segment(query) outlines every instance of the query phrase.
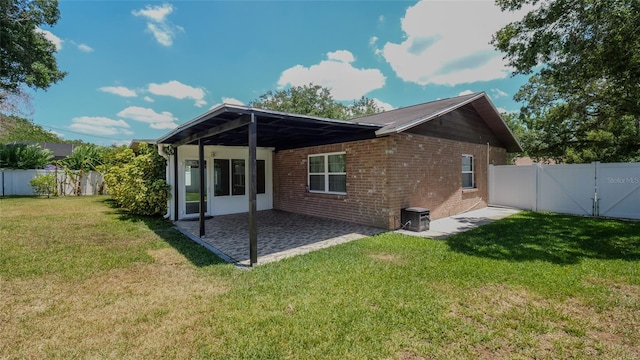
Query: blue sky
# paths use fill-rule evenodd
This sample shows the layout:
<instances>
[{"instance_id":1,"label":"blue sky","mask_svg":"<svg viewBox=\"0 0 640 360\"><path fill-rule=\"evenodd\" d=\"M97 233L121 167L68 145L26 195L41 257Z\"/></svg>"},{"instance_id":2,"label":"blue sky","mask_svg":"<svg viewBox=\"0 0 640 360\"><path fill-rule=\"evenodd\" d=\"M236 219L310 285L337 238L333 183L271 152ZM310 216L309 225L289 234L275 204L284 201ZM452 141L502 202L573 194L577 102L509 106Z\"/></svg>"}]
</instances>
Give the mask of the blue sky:
<instances>
[{"instance_id":1,"label":"blue sky","mask_svg":"<svg viewBox=\"0 0 640 360\"><path fill-rule=\"evenodd\" d=\"M501 13L492 1L186 1L160 2L138 1L70 1L60 0L61 17L56 27L40 29L56 44L59 68L68 72L67 77L47 90L35 92L33 98L33 122L68 139L78 139L102 145L126 144L133 138L154 139L222 103L246 104L267 91L312 83L329 87L335 99L348 104L362 96L373 98L384 108L391 109L471 92L486 91L500 110L516 111L519 107L511 97L526 80L523 76L512 78L499 53L488 44L493 33L506 23L522 18L522 14Z\"/></svg>"}]
</instances>

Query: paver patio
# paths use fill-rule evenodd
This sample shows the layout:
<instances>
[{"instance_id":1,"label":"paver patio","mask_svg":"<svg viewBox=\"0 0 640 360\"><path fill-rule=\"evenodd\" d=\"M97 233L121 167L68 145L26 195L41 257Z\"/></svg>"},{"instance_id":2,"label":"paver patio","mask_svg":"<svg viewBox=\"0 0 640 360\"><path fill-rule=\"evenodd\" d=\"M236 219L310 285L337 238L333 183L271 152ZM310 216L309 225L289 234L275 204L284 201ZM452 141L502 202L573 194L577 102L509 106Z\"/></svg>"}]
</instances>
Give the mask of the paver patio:
<instances>
[{"instance_id":1,"label":"paver patio","mask_svg":"<svg viewBox=\"0 0 640 360\"><path fill-rule=\"evenodd\" d=\"M262 264L351 241L381 233L387 230L351 223L286 212L278 210L267 210L257 212L258 230L258 264ZM248 213L217 216L205 221L205 235L203 239L198 238L199 228L199 221L177 221L176 226L192 239L215 252L227 261L240 263L245 265L249 263L249 248Z\"/></svg>"}]
</instances>

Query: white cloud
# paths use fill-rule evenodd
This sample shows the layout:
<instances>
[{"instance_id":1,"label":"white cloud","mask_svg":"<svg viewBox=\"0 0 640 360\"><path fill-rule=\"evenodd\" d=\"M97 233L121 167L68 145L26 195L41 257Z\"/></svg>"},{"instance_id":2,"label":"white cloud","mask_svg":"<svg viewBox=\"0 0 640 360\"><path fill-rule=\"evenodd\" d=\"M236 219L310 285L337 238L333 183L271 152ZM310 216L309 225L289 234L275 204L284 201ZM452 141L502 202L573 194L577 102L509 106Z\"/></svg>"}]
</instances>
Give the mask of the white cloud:
<instances>
[{"instance_id":1,"label":"white cloud","mask_svg":"<svg viewBox=\"0 0 640 360\"><path fill-rule=\"evenodd\" d=\"M499 89L495 88L491 89L492 98L496 99L509 96L507 93Z\"/></svg>"},{"instance_id":2,"label":"white cloud","mask_svg":"<svg viewBox=\"0 0 640 360\"><path fill-rule=\"evenodd\" d=\"M453 85L505 78L510 74L502 55L489 44L493 34L502 26L523 16L524 12L510 13L502 13L493 1L434 1L424 0L408 8L401 22L401 27L405 34L404 40L400 43L387 42L380 52L399 77L405 81L423 85L430 84Z\"/></svg>"},{"instance_id":3,"label":"white cloud","mask_svg":"<svg viewBox=\"0 0 640 360\"><path fill-rule=\"evenodd\" d=\"M156 101L152 98L148 96L145 96L143 99L148 102L151 103L155 102Z\"/></svg>"},{"instance_id":4,"label":"white cloud","mask_svg":"<svg viewBox=\"0 0 640 360\"><path fill-rule=\"evenodd\" d=\"M83 116L71 119L72 123L68 128L74 131L92 135L117 135L119 134L130 135L134 134L129 130L130 126L123 120L116 120L104 117L96 117Z\"/></svg>"},{"instance_id":5,"label":"white cloud","mask_svg":"<svg viewBox=\"0 0 640 360\"><path fill-rule=\"evenodd\" d=\"M311 83L315 85L320 85L331 89L331 93L336 100L341 101L358 99L370 91L383 87L385 83L385 77L379 69L361 69L355 68L351 63L356 60L352 53L346 50L339 50L327 53L327 60L323 60L318 64L307 67L301 65L297 65L283 71L278 82L278 86L282 88L288 85L297 86L307 85Z\"/></svg>"},{"instance_id":6,"label":"white cloud","mask_svg":"<svg viewBox=\"0 0 640 360\"><path fill-rule=\"evenodd\" d=\"M179 99L191 99L195 100L195 107L201 107L208 103L204 100L205 92L203 88L192 87L188 85L183 84L175 80L173 80L162 84L152 83L148 85L148 91L155 95L170 96Z\"/></svg>"},{"instance_id":7,"label":"white cloud","mask_svg":"<svg viewBox=\"0 0 640 360\"><path fill-rule=\"evenodd\" d=\"M58 51L62 49L63 40L51 32L49 31L38 28L36 28L35 31L40 33L44 35L44 37L55 45L56 49L56 51Z\"/></svg>"},{"instance_id":8,"label":"white cloud","mask_svg":"<svg viewBox=\"0 0 640 360\"><path fill-rule=\"evenodd\" d=\"M386 111L393 110L394 108L391 104L387 103L384 102L376 98L372 98L373 102L375 103L377 107Z\"/></svg>"},{"instance_id":9,"label":"white cloud","mask_svg":"<svg viewBox=\"0 0 640 360\"><path fill-rule=\"evenodd\" d=\"M222 100L223 103L235 105L245 105L243 102L237 99L228 97L223 97Z\"/></svg>"},{"instance_id":10,"label":"white cloud","mask_svg":"<svg viewBox=\"0 0 640 360\"><path fill-rule=\"evenodd\" d=\"M181 32L185 31L182 27L174 25L168 20L168 16L175 10L171 4L163 4L155 6L148 5L143 9L137 10L133 10L132 13L134 16L146 18L147 22L147 31L153 35L158 43L164 46L171 46L177 32Z\"/></svg>"},{"instance_id":11,"label":"white cloud","mask_svg":"<svg viewBox=\"0 0 640 360\"><path fill-rule=\"evenodd\" d=\"M49 130L47 131L61 138L64 138L65 136L65 135L56 131L52 130Z\"/></svg>"},{"instance_id":12,"label":"white cloud","mask_svg":"<svg viewBox=\"0 0 640 360\"><path fill-rule=\"evenodd\" d=\"M379 23L383 23L385 21L385 17L384 15L380 15L378 18Z\"/></svg>"},{"instance_id":13,"label":"white cloud","mask_svg":"<svg viewBox=\"0 0 640 360\"><path fill-rule=\"evenodd\" d=\"M507 109L501 107L497 107L498 112L501 114L511 113L509 112L511 111L505 110Z\"/></svg>"},{"instance_id":14,"label":"white cloud","mask_svg":"<svg viewBox=\"0 0 640 360\"><path fill-rule=\"evenodd\" d=\"M463 91L462 91L457 95L460 96L472 94L474 93L474 92L468 89Z\"/></svg>"},{"instance_id":15,"label":"white cloud","mask_svg":"<svg viewBox=\"0 0 640 360\"><path fill-rule=\"evenodd\" d=\"M150 127L154 129L172 129L178 126L175 122L178 119L171 113L166 111L159 113L155 112L153 109L134 106L130 106L117 113L117 116L127 119L150 124Z\"/></svg>"},{"instance_id":16,"label":"white cloud","mask_svg":"<svg viewBox=\"0 0 640 360\"><path fill-rule=\"evenodd\" d=\"M213 105L208 109L211 110L223 104L240 105L245 105L243 102L237 99L228 97L223 97L221 98L222 102L221 103L217 103Z\"/></svg>"},{"instance_id":17,"label":"white cloud","mask_svg":"<svg viewBox=\"0 0 640 360\"><path fill-rule=\"evenodd\" d=\"M144 9L131 11L134 16L141 16L148 19L148 20L160 23L165 22L167 17L173 10L173 6L170 4L165 4L156 6L147 5Z\"/></svg>"},{"instance_id":18,"label":"white cloud","mask_svg":"<svg viewBox=\"0 0 640 360\"><path fill-rule=\"evenodd\" d=\"M137 94L135 90L132 90L125 87L119 86L108 86L104 87L101 87L97 89L100 91L110 93L124 97L137 97Z\"/></svg>"},{"instance_id":19,"label":"white cloud","mask_svg":"<svg viewBox=\"0 0 640 360\"><path fill-rule=\"evenodd\" d=\"M340 62L346 63L350 63L355 61L355 58L352 53L346 50L337 50L339 51L331 52L327 53L327 58L330 60L334 60Z\"/></svg>"},{"instance_id":20,"label":"white cloud","mask_svg":"<svg viewBox=\"0 0 640 360\"><path fill-rule=\"evenodd\" d=\"M82 43L77 45L78 50L82 51L83 52L89 53L94 51L94 49L89 46L85 44Z\"/></svg>"}]
</instances>

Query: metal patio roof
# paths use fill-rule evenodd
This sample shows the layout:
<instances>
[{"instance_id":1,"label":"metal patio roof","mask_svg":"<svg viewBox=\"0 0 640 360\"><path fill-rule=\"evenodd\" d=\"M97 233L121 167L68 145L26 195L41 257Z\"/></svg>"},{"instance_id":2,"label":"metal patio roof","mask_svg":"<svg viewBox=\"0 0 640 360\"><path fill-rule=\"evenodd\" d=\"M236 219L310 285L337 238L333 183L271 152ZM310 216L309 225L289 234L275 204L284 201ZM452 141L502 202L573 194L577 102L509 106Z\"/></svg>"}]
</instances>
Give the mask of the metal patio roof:
<instances>
[{"instance_id":1,"label":"metal patio roof","mask_svg":"<svg viewBox=\"0 0 640 360\"><path fill-rule=\"evenodd\" d=\"M269 147L280 150L366 139L376 137L375 131L382 127L377 124L368 124L363 122L338 120L253 108L245 106L222 104L195 119L180 126L157 140L157 143L176 145L197 144L197 138L201 137L204 145L248 146L248 128L244 125L250 114L254 113L256 118L259 147Z\"/></svg>"}]
</instances>

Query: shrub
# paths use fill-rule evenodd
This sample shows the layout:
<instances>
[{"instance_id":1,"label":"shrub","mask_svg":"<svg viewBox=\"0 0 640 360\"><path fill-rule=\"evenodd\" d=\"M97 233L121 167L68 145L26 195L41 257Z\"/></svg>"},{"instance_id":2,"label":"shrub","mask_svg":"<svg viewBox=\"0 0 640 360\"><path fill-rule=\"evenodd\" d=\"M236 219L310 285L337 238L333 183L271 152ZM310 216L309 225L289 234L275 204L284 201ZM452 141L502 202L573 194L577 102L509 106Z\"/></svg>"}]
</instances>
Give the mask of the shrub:
<instances>
[{"instance_id":1,"label":"shrub","mask_svg":"<svg viewBox=\"0 0 640 360\"><path fill-rule=\"evenodd\" d=\"M103 166L104 178L108 192L116 203L133 214L148 215L162 215L166 213L171 186L165 182L165 174L166 160L159 155L154 147L141 143L137 154L128 148L121 148L112 156L111 163Z\"/></svg>"},{"instance_id":2,"label":"shrub","mask_svg":"<svg viewBox=\"0 0 640 360\"><path fill-rule=\"evenodd\" d=\"M36 174L36 176L31 179L30 184L34 191L35 195L46 195L48 199L52 195L56 196L57 181L55 173L47 173L45 174Z\"/></svg>"}]
</instances>

